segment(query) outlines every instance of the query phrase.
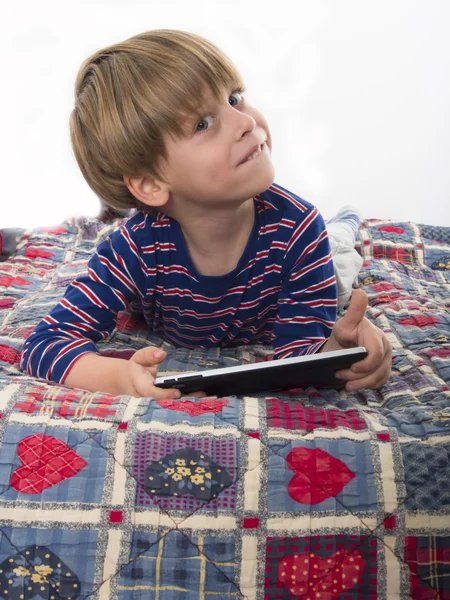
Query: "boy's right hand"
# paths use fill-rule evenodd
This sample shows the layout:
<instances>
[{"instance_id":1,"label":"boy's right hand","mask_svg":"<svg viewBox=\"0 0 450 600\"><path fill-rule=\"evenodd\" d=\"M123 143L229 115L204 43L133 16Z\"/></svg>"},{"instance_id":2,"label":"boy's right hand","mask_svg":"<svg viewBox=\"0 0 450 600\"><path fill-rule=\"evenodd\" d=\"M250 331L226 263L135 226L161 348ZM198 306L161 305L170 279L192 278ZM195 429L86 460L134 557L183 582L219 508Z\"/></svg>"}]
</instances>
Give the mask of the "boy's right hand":
<instances>
[{"instance_id":1,"label":"boy's right hand","mask_svg":"<svg viewBox=\"0 0 450 600\"><path fill-rule=\"evenodd\" d=\"M157 365L163 361L166 356L166 352L156 347L148 347L137 350L127 362L125 370L125 381L121 381L121 386L125 391L120 393L140 397L145 397L149 396L157 400L165 399L180 398L181 394L179 390L174 388L165 389L155 386L154 383L157 373ZM203 392L190 393L188 396L203 397L207 395Z\"/></svg>"}]
</instances>

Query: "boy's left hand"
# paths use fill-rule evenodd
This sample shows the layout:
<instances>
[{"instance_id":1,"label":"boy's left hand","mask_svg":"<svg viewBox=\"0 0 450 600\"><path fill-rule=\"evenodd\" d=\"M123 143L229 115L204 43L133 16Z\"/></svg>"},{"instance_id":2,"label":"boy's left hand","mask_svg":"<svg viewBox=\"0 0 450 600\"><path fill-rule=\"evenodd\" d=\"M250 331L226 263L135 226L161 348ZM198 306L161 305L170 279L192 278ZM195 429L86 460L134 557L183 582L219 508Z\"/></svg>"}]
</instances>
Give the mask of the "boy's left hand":
<instances>
[{"instance_id":1,"label":"boy's left hand","mask_svg":"<svg viewBox=\"0 0 450 600\"><path fill-rule=\"evenodd\" d=\"M347 381L345 388L350 391L368 388L373 389L381 387L391 376L391 365L392 347L385 334L365 317L368 300L366 293L362 289L357 289L353 292L347 312L335 324L330 338L322 348L321 352L344 349L357 346L364 346L369 353L365 359L353 364L351 368L341 370L336 372L336 376Z\"/></svg>"}]
</instances>

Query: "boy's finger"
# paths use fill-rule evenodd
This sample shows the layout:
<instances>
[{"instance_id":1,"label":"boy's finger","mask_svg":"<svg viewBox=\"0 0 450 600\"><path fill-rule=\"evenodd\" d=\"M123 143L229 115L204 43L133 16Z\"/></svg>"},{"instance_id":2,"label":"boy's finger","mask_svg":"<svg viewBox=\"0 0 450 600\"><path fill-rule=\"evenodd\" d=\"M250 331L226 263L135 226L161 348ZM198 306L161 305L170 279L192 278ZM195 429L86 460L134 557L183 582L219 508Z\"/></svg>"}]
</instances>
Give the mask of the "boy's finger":
<instances>
[{"instance_id":1,"label":"boy's finger","mask_svg":"<svg viewBox=\"0 0 450 600\"><path fill-rule=\"evenodd\" d=\"M159 388L153 385L153 377L151 382L147 381L144 383L136 385L137 390L142 396L155 398L155 400L172 399L179 399L181 396L180 390L172 388L167 389Z\"/></svg>"},{"instance_id":2,"label":"boy's finger","mask_svg":"<svg viewBox=\"0 0 450 600\"><path fill-rule=\"evenodd\" d=\"M368 298L366 294L363 290L359 289L355 289L352 294L349 306L345 315L341 318L349 328L353 329L358 326L362 319L364 318L368 303Z\"/></svg>"},{"instance_id":3,"label":"boy's finger","mask_svg":"<svg viewBox=\"0 0 450 600\"><path fill-rule=\"evenodd\" d=\"M130 360L139 364L143 366L149 366L160 362L166 357L166 352L156 347L151 346L146 348L143 348L134 353Z\"/></svg>"},{"instance_id":4,"label":"boy's finger","mask_svg":"<svg viewBox=\"0 0 450 600\"><path fill-rule=\"evenodd\" d=\"M346 383L346 389L349 391L353 391L361 389L377 389L386 383L389 379L391 375L391 360L388 354L378 369L366 376L355 379L349 379Z\"/></svg>"},{"instance_id":5,"label":"boy's finger","mask_svg":"<svg viewBox=\"0 0 450 600\"><path fill-rule=\"evenodd\" d=\"M351 370L356 373L363 373L370 372L376 369L379 364L383 361L387 349L385 346L383 337L377 335L364 342L364 344L368 353L368 356L362 360L355 363L351 366Z\"/></svg>"},{"instance_id":6,"label":"boy's finger","mask_svg":"<svg viewBox=\"0 0 450 600\"><path fill-rule=\"evenodd\" d=\"M376 375L380 380L386 377L389 378L391 370L391 359L392 351L389 342L385 343L383 339L383 353L382 358L378 362L372 361L370 362L375 362L375 367L370 368L371 364L367 364L367 358L355 364L350 368L346 369L342 369L336 372L336 378L349 381L364 380L369 377ZM355 369L356 364L358 364L358 369ZM365 363L365 368L363 369L363 363Z\"/></svg>"},{"instance_id":7,"label":"boy's finger","mask_svg":"<svg viewBox=\"0 0 450 600\"><path fill-rule=\"evenodd\" d=\"M345 387L347 391L356 391L362 389L377 389L386 383L389 378L389 374L384 374L381 378L379 371L367 377L360 379L346 382Z\"/></svg>"}]
</instances>

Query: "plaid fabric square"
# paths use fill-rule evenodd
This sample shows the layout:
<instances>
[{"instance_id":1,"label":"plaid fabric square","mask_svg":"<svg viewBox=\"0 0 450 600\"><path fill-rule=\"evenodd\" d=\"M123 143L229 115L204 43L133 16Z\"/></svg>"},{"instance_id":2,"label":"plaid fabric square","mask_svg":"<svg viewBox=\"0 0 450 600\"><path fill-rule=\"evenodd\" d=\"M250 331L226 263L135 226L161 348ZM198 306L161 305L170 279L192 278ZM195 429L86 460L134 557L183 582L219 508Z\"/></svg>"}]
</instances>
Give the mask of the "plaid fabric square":
<instances>
[{"instance_id":1,"label":"plaid fabric square","mask_svg":"<svg viewBox=\"0 0 450 600\"><path fill-rule=\"evenodd\" d=\"M406 491L405 506L411 510L422 510L427 512L450 508L450 445L444 446L428 446L414 442L400 445L404 466Z\"/></svg>"},{"instance_id":2,"label":"plaid fabric square","mask_svg":"<svg viewBox=\"0 0 450 600\"><path fill-rule=\"evenodd\" d=\"M309 406L305 406L294 400L280 400L277 398L271 398L266 401L267 413L267 423L269 427L293 430L304 430L309 432L319 428L335 429L338 427L343 427L358 431L367 429L367 425L364 419L357 410L324 409L319 407Z\"/></svg>"},{"instance_id":3,"label":"plaid fabric square","mask_svg":"<svg viewBox=\"0 0 450 600\"><path fill-rule=\"evenodd\" d=\"M313 442L293 441L280 449L276 446L269 445L271 452L268 461L268 510L274 513L281 512L302 513L314 511L337 511L348 510L355 512L373 510L377 510L377 499L370 442L358 442L347 440L337 440L317 439Z\"/></svg>"},{"instance_id":4,"label":"plaid fabric square","mask_svg":"<svg viewBox=\"0 0 450 600\"><path fill-rule=\"evenodd\" d=\"M405 541L404 558L410 568L410 597L414 600L450 600L450 537L429 536L406 536Z\"/></svg>"},{"instance_id":5,"label":"plaid fabric square","mask_svg":"<svg viewBox=\"0 0 450 600\"><path fill-rule=\"evenodd\" d=\"M269 537L266 541L266 558L264 596L264 600L291 600L296 597L305 600L313 600L323 598L377 600L377 539L369 536L343 535L321 535L323 536L291 537Z\"/></svg>"},{"instance_id":6,"label":"plaid fabric square","mask_svg":"<svg viewBox=\"0 0 450 600\"><path fill-rule=\"evenodd\" d=\"M201 508L213 511L218 509L235 510L236 484L239 460L239 441L235 439L217 439L198 436L194 438L181 435L174 437L150 433L136 434L134 476L138 483L136 491L136 505L158 506L163 509L195 511ZM165 478L165 482L160 482L158 488L154 487L146 480L146 476L155 478L155 474ZM212 488L207 489L206 481L216 481L216 489L220 488L220 492L214 492ZM177 483L177 489L173 486Z\"/></svg>"},{"instance_id":7,"label":"plaid fabric square","mask_svg":"<svg viewBox=\"0 0 450 600\"><path fill-rule=\"evenodd\" d=\"M180 531L172 530L161 537L160 534L135 532L132 541L131 559L121 571L118 586L119 600L197 600L201 598L242 598L234 580L235 556L235 541L233 537L192 535L188 537Z\"/></svg>"},{"instance_id":8,"label":"plaid fabric square","mask_svg":"<svg viewBox=\"0 0 450 600\"><path fill-rule=\"evenodd\" d=\"M198 424L211 424L215 427L234 425L237 428L239 424L239 410L241 406L241 401L236 398L224 398L208 397L204 398L185 397L175 400L176 399L155 400L151 401L145 414L141 417L140 422L146 422L157 421L174 424L181 421Z\"/></svg>"},{"instance_id":9,"label":"plaid fabric square","mask_svg":"<svg viewBox=\"0 0 450 600\"><path fill-rule=\"evenodd\" d=\"M94 573L98 543L98 530L71 530L66 527L63 534L52 528L41 528L3 527L0 531L0 597L11 600L38 598L46 599L55 598L85 598L94 593Z\"/></svg>"},{"instance_id":10,"label":"plaid fabric square","mask_svg":"<svg viewBox=\"0 0 450 600\"><path fill-rule=\"evenodd\" d=\"M48 417L68 419L90 419L111 420L115 417L118 404L118 398L105 394L98 393L94 394L85 392L81 390L69 390L52 386L32 385L14 406L14 410L28 414L44 414Z\"/></svg>"},{"instance_id":11,"label":"plaid fabric square","mask_svg":"<svg viewBox=\"0 0 450 600\"><path fill-rule=\"evenodd\" d=\"M407 248L401 243L395 245L391 244L376 243L372 247L374 259L386 259L396 261L400 263L407 263L411 264L417 262L417 257L414 248Z\"/></svg>"},{"instance_id":12,"label":"plaid fabric square","mask_svg":"<svg viewBox=\"0 0 450 600\"><path fill-rule=\"evenodd\" d=\"M56 502L61 503L70 502L101 503L103 494L103 485L106 469L108 455L106 449L108 432L92 434L82 431L69 430L65 428L44 428L45 433L37 427L14 426L10 425L5 433L0 451L0 500L22 500L38 502Z\"/></svg>"}]
</instances>

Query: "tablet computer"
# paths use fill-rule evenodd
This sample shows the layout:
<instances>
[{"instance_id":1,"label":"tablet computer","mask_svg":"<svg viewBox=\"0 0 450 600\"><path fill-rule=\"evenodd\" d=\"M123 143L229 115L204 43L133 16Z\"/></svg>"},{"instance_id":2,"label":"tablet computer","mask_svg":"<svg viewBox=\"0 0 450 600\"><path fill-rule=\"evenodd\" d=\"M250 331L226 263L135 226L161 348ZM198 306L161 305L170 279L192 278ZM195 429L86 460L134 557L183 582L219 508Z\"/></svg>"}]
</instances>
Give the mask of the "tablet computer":
<instances>
[{"instance_id":1,"label":"tablet computer","mask_svg":"<svg viewBox=\"0 0 450 600\"><path fill-rule=\"evenodd\" d=\"M156 377L154 384L161 388L178 388L184 395L197 391L202 391L209 395L237 395L302 387L313 385L317 387L337 385L341 386L345 381L335 378L335 372L348 367L366 357L368 353L364 347L357 347L348 349L249 364L239 366L182 373L175 375Z\"/></svg>"}]
</instances>

